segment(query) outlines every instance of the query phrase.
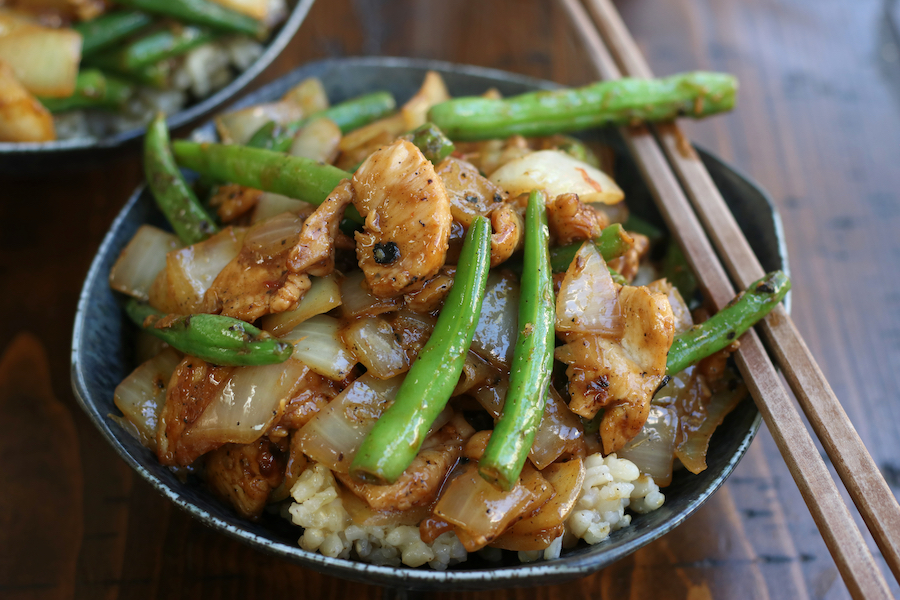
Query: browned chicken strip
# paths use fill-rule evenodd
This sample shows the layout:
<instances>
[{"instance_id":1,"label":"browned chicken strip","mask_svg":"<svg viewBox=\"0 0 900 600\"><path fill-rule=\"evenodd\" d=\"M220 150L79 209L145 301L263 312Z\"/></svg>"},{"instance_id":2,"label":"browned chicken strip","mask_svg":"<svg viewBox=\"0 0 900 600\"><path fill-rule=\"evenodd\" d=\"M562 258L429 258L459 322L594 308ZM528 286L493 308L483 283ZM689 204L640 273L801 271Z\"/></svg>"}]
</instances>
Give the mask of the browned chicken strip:
<instances>
[{"instance_id":1,"label":"browned chicken strip","mask_svg":"<svg viewBox=\"0 0 900 600\"><path fill-rule=\"evenodd\" d=\"M583 241L597 238L608 223L606 216L592 207L580 201L578 194L569 193L559 195L548 202L547 207L548 224L551 235L555 241L555 245L566 245L576 241Z\"/></svg>"},{"instance_id":2,"label":"browned chicken strip","mask_svg":"<svg viewBox=\"0 0 900 600\"><path fill-rule=\"evenodd\" d=\"M323 277L333 272L335 255L335 239L339 232L339 226L346 208L353 200L353 189L349 180L345 180L334 189L326 200L304 221L298 242L291 250L288 259L288 265L293 273L302 273Z\"/></svg>"},{"instance_id":3,"label":"browned chicken strip","mask_svg":"<svg viewBox=\"0 0 900 600\"><path fill-rule=\"evenodd\" d=\"M418 455L397 481L389 485L360 484L356 482L346 473L335 473L336 477L356 495L365 500L372 509L384 511L394 511L407 510L415 506L427 506L435 500L447 475L457 462L467 439L475 432L461 416L457 415L446 425L426 440Z\"/></svg>"},{"instance_id":4,"label":"browned chicken strip","mask_svg":"<svg viewBox=\"0 0 900 600\"><path fill-rule=\"evenodd\" d=\"M208 440L193 441L185 438L184 434L199 417L234 371L233 367L216 366L194 357L186 356L176 368L168 384L165 405L160 415L157 432L157 452L160 462L167 466L187 466L203 454L219 445Z\"/></svg>"},{"instance_id":5,"label":"browned chicken strip","mask_svg":"<svg viewBox=\"0 0 900 600\"><path fill-rule=\"evenodd\" d=\"M354 204L365 220L364 232L356 232L358 260L372 294L382 297L393 297L405 294L415 283L433 277L445 263L452 219L449 200L443 186L432 165L412 143L399 140L389 146L381 148L371 155L355 173L352 182L356 196Z\"/></svg>"},{"instance_id":6,"label":"browned chicken strip","mask_svg":"<svg viewBox=\"0 0 900 600\"><path fill-rule=\"evenodd\" d=\"M288 270L288 258L297 239L302 222L299 217L288 217L282 219L285 223L283 239L273 242L264 238L265 244L256 243L260 238L254 236L254 229L249 231L239 254L218 275L206 293L206 302L213 312L251 322L266 314L283 312L294 308L311 285L308 275Z\"/></svg>"},{"instance_id":7,"label":"browned chicken strip","mask_svg":"<svg viewBox=\"0 0 900 600\"><path fill-rule=\"evenodd\" d=\"M286 456L265 437L256 442L244 445L234 444L227 444L209 453L205 459L207 481L215 493L224 500L230 503L241 516L255 521L262 513L273 489L280 485L285 475Z\"/></svg>"}]
</instances>

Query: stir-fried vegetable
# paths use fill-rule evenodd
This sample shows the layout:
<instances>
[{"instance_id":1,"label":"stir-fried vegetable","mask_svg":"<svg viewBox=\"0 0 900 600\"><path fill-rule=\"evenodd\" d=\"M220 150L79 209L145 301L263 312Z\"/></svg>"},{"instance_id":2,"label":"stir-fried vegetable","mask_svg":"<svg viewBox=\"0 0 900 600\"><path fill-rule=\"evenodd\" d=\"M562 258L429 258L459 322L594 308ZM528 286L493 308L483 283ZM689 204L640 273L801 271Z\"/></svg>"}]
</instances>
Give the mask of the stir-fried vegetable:
<instances>
[{"instance_id":1,"label":"stir-fried vegetable","mask_svg":"<svg viewBox=\"0 0 900 600\"><path fill-rule=\"evenodd\" d=\"M786 274L780 271L774 271L752 284L726 307L702 324L678 336L672 345L667 362L667 372L671 374L679 372L702 359L728 346L754 324L761 319L780 303L792 286Z\"/></svg>"},{"instance_id":2,"label":"stir-fried vegetable","mask_svg":"<svg viewBox=\"0 0 900 600\"><path fill-rule=\"evenodd\" d=\"M163 115L158 115L150 125L144 140L144 162L147 181L159 207L166 216L179 237L186 245L204 240L217 231L215 223L200 204L192 189L188 186L175 163L169 148L168 130Z\"/></svg>"},{"instance_id":3,"label":"stir-fried vegetable","mask_svg":"<svg viewBox=\"0 0 900 600\"><path fill-rule=\"evenodd\" d=\"M676 75L663 79L623 79L601 82L577 89L534 92L504 99L470 98L455 99L431 108L429 118L453 140L477 140L508 137L512 135L541 136L587 129L607 124L632 125L649 121L668 120L680 116L701 117L731 109L735 101L737 82L733 76L719 73L694 72Z\"/></svg>"},{"instance_id":4,"label":"stir-fried vegetable","mask_svg":"<svg viewBox=\"0 0 900 600\"><path fill-rule=\"evenodd\" d=\"M266 28L257 20L207 0L118 0L122 4L152 14L173 17L184 22L207 26L225 32L243 33L251 36L264 37Z\"/></svg>"},{"instance_id":5,"label":"stir-fried vegetable","mask_svg":"<svg viewBox=\"0 0 900 600\"><path fill-rule=\"evenodd\" d=\"M377 423L362 444L350 467L350 473L357 480L375 483L394 482L410 464L424 441L424 434L444 407L457 382L479 318L481 302L488 275L490 227L486 219L477 218L469 229L460 257L460 263L453 286L431 336L408 373L393 404Z\"/></svg>"},{"instance_id":6,"label":"stir-fried vegetable","mask_svg":"<svg viewBox=\"0 0 900 600\"><path fill-rule=\"evenodd\" d=\"M182 352L223 366L276 364L286 361L294 351L291 345L283 341L265 336L264 332L245 322L224 316L204 314L166 317L147 305L130 299L126 304L126 311L133 322Z\"/></svg>"},{"instance_id":7,"label":"stir-fried vegetable","mask_svg":"<svg viewBox=\"0 0 900 600\"><path fill-rule=\"evenodd\" d=\"M479 474L502 489L509 490L515 485L535 437L535 433L544 411L544 400L553 364L555 306L547 240L549 236L546 217L546 194L542 191L534 191L529 196L527 209L523 275L518 318L520 330L514 351L508 390L501 415L479 464Z\"/></svg>"}]
</instances>

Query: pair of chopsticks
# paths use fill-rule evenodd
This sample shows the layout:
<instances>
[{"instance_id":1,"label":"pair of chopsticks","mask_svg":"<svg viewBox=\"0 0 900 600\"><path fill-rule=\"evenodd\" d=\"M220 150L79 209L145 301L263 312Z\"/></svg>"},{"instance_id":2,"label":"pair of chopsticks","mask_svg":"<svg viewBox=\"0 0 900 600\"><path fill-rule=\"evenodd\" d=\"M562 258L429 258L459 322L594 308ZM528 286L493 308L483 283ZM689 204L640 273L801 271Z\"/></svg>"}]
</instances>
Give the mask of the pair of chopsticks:
<instances>
[{"instance_id":1,"label":"pair of chopsticks","mask_svg":"<svg viewBox=\"0 0 900 600\"><path fill-rule=\"evenodd\" d=\"M735 284L743 290L765 273L705 167L675 123L655 127L656 138L651 129L622 128L622 134L656 200L670 231L675 235L706 294L718 311L733 298L736 292L713 248L713 243ZM889 587L779 377L755 330L747 331L735 358L767 425L796 482L853 598L892 598ZM783 306L779 306L758 326L775 359L895 577L900 581L900 507ZM586 46L591 59L603 79L617 79L623 76L649 78L654 75L610 0L584 0L591 15L578 0L561 0Z\"/></svg>"}]
</instances>

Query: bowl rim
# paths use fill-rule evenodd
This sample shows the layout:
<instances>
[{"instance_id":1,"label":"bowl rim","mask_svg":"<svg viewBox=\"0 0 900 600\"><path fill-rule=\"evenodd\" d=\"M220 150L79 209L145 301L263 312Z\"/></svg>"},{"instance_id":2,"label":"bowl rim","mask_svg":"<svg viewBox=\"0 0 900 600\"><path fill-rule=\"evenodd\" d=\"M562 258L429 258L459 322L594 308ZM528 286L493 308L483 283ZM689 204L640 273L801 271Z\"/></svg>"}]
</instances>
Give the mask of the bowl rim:
<instances>
[{"instance_id":1,"label":"bowl rim","mask_svg":"<svg viewBox=\"0 0 900 600\"><path fill-rule=\"evenodd\" d=\"M602 551L565 556L556 560L471 570L457 568L443 571L372 565L364 562L328 557L274 540L237 526L195 505L172 486L159 479L136 460L113 431L113 422L97 409L97 404L91 401L82 365L80 342L88 325L85 320L92 286L99 279L106 279L103 260L113 248L117 232L146 189L142 184L132 195L113 221L94 258L80 294L74 323L71 359L71 382L78 402L117 453L158 492L203 523L253 547L312 569L355 581L416 589L479 589L522 586L538 583L552 583L587 575L608 565L667 533L685 521L722 485L744 455L760 426L761 416L756 412L748 429L722 471L701 490L692 504L665 522L616 547L612 560L604 560ZM327 59L308 63L254 92L254 96L261 96L285 79L295 78L301 73L332 64L344 66L410 67L501 79L536 87L560 87L551 82L495 69L430 60L389 57ZM754 181L709 152L698 148L704 159L732 174L763 200L770 208L777 241L777 252L785 271L788 265L784 233L780 217L769 195ZM254 101L251 97L240 102Z\"/></svg>"},{"instance_id":2,"label":"bowl rim","mask_svg":"<svg viewBox=\"0 0 900 600\"><path fill-rule=\"evenodd\" d=\"M297 0L287 17L269 42L265 44L263 52L248 68L241 72L225 86L196 103L176 112L167 118L167 125L172 130L178 129L195 121L222 107L237 96L273 62L291 40L305 19L315 0ZM77 138L44 142L0 142L0 157L47 157L89 150L108 150L133 141L143 136L146 130L146 125L100 138Z\"/></svg>"}]
</instances>

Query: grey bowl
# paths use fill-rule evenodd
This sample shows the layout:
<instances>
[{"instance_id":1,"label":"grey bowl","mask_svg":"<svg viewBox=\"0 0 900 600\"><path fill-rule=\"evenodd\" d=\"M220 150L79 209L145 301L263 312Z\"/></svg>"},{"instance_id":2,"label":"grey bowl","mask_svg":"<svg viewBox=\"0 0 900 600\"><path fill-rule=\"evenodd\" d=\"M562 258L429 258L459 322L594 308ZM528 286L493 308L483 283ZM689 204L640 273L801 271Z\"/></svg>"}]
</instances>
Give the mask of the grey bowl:
<instances>
[{"instance_id":1,"label":"grey bowl","mask_svg":"<svg viewBox=\"0 0 900 600\"><path fill-rule=\"evenodd\" d=\"M141 127L102 138L61 140L41 143L18 143L0 142L0 173L13 175L46 172L50 169L64 167L69 168L89 160L101 160L113 150L134 141L143 136L145 128ZM166 120L171 131L185 126L211 114L231 100L267 68L291 40L304 20L314 0L288 0L290 14L268 41L263 53L253 64L218 91L172 115Z\"/></svg>"},{"instance_id":2,"label":"grey bowl","mask_svg":"<svg viewBox=\"0 0 900 600\"><path fill-rule=\"evenodd\" d=\"M631 527L614 532L606 542L590 547L584 545L565 552L560 559L520 566L512 552L499 565L474 558L445 572L422 569L380 567L308 553L297 546L299 531L276 517L255 524L240 519L196 482L183 483L156 460L155 456L106 416L116 410L112 401L114 387L133 369L131 345L133 330L123 317L118 300L106 284L109 271L120 251L141 223L164 223L145 188L138 189L117 217L95 257L81 294L73 333L72 384L84 410L122 458L164 496L211 527L262 550L322 572L357 581L411 589L468 590L555 583L587 575L623 557L671 530L690 516L729 476L749 445L761 422L753 402L746 400L728 417L712 438L708 469L697 477L681 471L666 491L666 505L651 514L635 517ZM507 95L540 88L554 88L554 84L499 71L435 62L389 58L334 59L308 64L240 101L239 107L275 98L305 77L320 76L333 102L376 89L390 89L401 103L416 91L427 69L440 71L453 95L480 93L492 85ZM787 267L780 221L771 203L762 189L705 151L701 155L767 271ZM637 170L623 149L614 175L628 195L630 205L645 218L661 222ZM209 123L194 133L197 138L213 138L215 129ZM603 132L610 142L623 148L615 133Z\"/></svg>"}]
</instances>

